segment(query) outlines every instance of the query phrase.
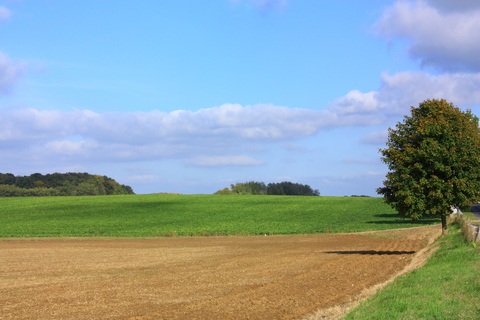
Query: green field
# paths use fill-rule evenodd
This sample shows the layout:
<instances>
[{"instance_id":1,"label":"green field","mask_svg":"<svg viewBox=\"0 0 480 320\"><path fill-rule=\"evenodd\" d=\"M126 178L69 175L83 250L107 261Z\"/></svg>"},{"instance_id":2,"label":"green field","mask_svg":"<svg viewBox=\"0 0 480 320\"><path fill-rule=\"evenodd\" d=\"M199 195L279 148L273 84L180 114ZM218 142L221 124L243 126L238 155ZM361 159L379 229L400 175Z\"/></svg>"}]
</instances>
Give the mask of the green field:
<instances>
[{"instance_id":1,"label":"green field","mask_svg":"<svg viewBox=\"0 0 480 320\"><path fill-rule=\"evenodd\" d=\"M439 223L439 219L433 217L416 222L398 217L393 209L382 203L382 198L340 197L257 196L179 195L153 194L146 195L89 196L79 197L30 197L0 198L0 237L135 237L233 235L334 233L414 227Z\"/></svg>"}]
</instances>

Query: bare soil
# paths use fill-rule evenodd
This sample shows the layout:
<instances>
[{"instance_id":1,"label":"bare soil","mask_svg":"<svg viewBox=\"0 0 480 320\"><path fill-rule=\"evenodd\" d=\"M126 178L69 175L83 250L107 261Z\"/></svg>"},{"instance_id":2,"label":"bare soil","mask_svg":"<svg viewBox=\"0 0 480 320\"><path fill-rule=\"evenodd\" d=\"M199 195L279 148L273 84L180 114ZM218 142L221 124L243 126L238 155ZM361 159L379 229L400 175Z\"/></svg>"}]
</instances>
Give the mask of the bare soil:
<instances>
[{"instance_id":1,"label":"bare soil","mask_svg":"<svg viewBox=\"0 0 480 320\"><path fill-rule=\"evenodd\" d=\"M239 237L125 239L16 239L0 241L0 319L298 319L346 303L366 290L390 280L407 268L439 234L440 226L368 233L323 235Z\"/></svg>"}]
</instances>

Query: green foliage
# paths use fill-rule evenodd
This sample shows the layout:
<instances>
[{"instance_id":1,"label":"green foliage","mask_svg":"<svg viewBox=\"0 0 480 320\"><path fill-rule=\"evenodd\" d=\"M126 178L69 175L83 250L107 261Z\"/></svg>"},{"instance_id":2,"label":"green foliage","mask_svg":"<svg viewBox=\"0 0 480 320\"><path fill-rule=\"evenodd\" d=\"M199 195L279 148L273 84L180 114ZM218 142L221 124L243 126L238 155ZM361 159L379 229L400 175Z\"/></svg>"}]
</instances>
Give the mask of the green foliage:
<instances>
[{"instance_id":1,"label":"green foliage","mask_svg":"<svg viewBox=\"0 0 480 320\"><path fill-rule=\"evenodd\" d=\"M27 189L18 187L14 185L0 185L0 197L19 197L42 196L58 196L62 195L60 190L54 188L50 188L40 187Z\"/></svg>"},{"instance_id":2,"label":"green foliage","mask_svg":"<svg viewBox=\"0 0 480 320\"><path fill-rule=\"evenodd\" d=\"M269 183L267 189L269 195L291 195L314 196L319 196L320 192L316 189L314 190L308 185L303 185L298 183L286 182L279 183Z\"/></svg>"},{"instance_id":3,"label":"green foliage","mask_svg":"<svg viewBox=\"0 0 480 320\"><path fill-rule=\"evenodd\" d=\"M399 218L393 209L383 203L381 198L310 197L290 196L249 196L183 195L153 194L151 195L130 195L83 197L46 197L0 198L0 237L50 237L73 236L131 236L142 237L175 235L186 236L209 234L237 235L274 234L302 234L361 231L413 227L438 223L438 219L415 222Z\"/></svg>"},{"instance_id":4,"label":"green foliage","mask_svg":"<svg viewBox=\"0 0 480 320\"><path fill-rule=\"evenodd\" d=\"M223 193L217 193L220 194L226 194L247 195L266 195L267 193L267 189L266 185L262 182L260 182L250 181L250 182L231 184L231 188L230 193L226 193L226 191L223 191Z\"/></svg>"},{"instance_id":5,"label":"green foliage","mask_svg":"<svg viewBox=\"0 0 480 320\"><path fill-rule=\"evenodd\" d=\"M214 193L218 195L287 195L317 196L321 193L317 190L313 190L309 185L305 185L297 183L288 182L274 183L269 183L268 186L261 182L249 181L251 182L231 184L231 191L227 188L221 189Z\"/></svg>"},{"instance_id":6,"label":"green foliage","mask_svg":"<svg viewBox=\"0 0 480 320\"><path fill-rule=\"evenodd\" d=\"M440 240L441 246L430 258L425 266L399 278L379 292L365 301L356 309L346 316L346 319L403 319L407 320L422 319L478 319L480 310L480 277L478 276L480 263L480 253L465 242L457 226L452 226L453 232Z\"/></svg>"},{"instance_id":7,"label":"green foliage","mask_svg":"<svg viewBox=\"0 0 480 320\"><path fill-rule=\"evenodd\" d=\"M49 196L106 195L134 194L131 186L122 185L107 176L93 175L86 173L70 173L62 174L58 173L43 175L39 173L35 173L29 176L15 176L10 173L4 174L0 173L0 197L31 196Z\"/></svg>"},{"instance_id":8,"label":"green foliage","mask_svg":"<svg viewBox=\"0 0 480 320\"><path fill-rule=\"evenodd\" d=\"M383 162L387 164L390 171L387 175L383 187L377 189L378 193L384 195L384 200L404 216L418 219L424 214L437 215L441 217L444 229L446 229L446 216L451 213L450 205L456 205L461 207L470 205L470 199L477 199L480 195L478 185L480 181L480 138L478 124L478 118L469 111L464 112L444 100L427 100L420 104L418 108L412 108L410 116L405 116L403 123L398 123L394 129L390 128L387 148L380 150Z\"/></svg>"},{"instance_id":9,"label":"green foliage","mask_svg":"<svg viewBox=\"0 0 480 320\"><path fill-rule=\"evenodd\" d=\"M232 195L233 193L230 189L226 187L226 188L219 190L214 193L216 195Z\"/></svg>"},{"instance_id":10,"label":"green foliage","mask_svg":"<svg viewBox=\"0 0 480 320\"><path fill-rule=\"evenodd\" d=\"M0 173L0 185L14 185L16 181L15 177L14 175L10 173L5 173L7 174Z\"/></svg>"}]
</instances>

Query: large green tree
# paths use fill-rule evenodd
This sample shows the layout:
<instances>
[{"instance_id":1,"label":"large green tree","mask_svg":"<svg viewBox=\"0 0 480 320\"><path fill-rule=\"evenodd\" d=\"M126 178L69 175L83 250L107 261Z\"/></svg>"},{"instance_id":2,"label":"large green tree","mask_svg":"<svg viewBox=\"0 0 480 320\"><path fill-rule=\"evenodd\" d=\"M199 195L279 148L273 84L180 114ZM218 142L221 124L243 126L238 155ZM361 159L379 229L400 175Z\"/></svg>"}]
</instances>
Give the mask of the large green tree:
<instances>
[{"instance_id":1,"label":"large green tree","mask_svg":"<svg viewBox=\"0 0 480 320\"><path fill-rule=\"evenodd\" d=\"M470 205L472 200L480 197L480 142L479 119L468 110L463 112L452 104L444 100L428 100L423 102L417 108L411 107L411 116L405 116L403 123L398 123L395 128L389 128L387 147L379 150L383 156L382 160L390 168L382 187L377 189L377 193L382 194L385 202L389 204L405 217L410 217L415 220L424 215L437 215L441 217L443 234L447 233L446 217L452 213L451 205L462 207Z\"/></svg>"}]
</instances>

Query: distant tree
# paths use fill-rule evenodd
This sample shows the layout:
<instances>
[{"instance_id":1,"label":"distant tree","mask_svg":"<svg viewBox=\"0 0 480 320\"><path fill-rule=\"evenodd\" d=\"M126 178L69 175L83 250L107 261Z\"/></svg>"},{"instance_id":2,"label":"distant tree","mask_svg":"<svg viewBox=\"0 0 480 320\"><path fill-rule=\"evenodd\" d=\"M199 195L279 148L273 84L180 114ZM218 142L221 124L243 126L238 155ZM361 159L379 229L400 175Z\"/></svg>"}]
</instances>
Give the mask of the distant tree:
<instances>
[{"instance_id":1,"label":"distant tree","mask_svg":"<svg viewBox=\"0 0 480 320\"><path fill-rule=\"evenodd\" d=\"M17 176L15 185L18 187L26 189L34 188L35 186L34 182L37 181L28 176Z\"/></svg>"},{"instance_id":2,"label":"distant tree","mask_svg":"<svg viewBox=\"0 0 480 320\"><path fill-rule=\"evenodd\" d=\"M108 176L106 180L105 178L103 184L104 185L105 193L108 195L114 194L115 188L114 189L114 185L111 180L112 179L108 179Z\"/></svg>"},{"instance_id":3,"label":"distant tree","mask_svg":"<svg viewBox=\"0 0 480 320\"><path fill-rule=\"evenodd\" d=\"M94 195L98 195L98 188L95 182L82 182L76 186L76 191L78 196Z\"/></svg>"},{"instance_id":4,"label":"distant tree","mask_svg":"<svg viewBox=\"0 0 480 320\"><path fill-rule=\"evenodd\" d=\"M38 180L34 182L35 187L40 188L44 188L46 187L44 182L40 180Z\"/></svg>"},{"instance_id":5,"label":"distant tree","mask_svg":"<svg viewBox=\"0 0 480 320\"><path fill-rule=\"evenodd\" d=\"M134 192L131 186L125 185L121 185L123 192L123 194L134 194Z\"/></svg>"},{"instance_id":6,"label":"distant tree","mask_svg":"<svg viewBox=\"0 0 480 320\"><path fill-rule=\"evenodd\" d=\"M5 173L7 174L0 173L0 185L14 185L16 180L15 176L14 175L10 173Z\"/></svg>"},{"instance_id":7,"label":"distant tree","mask_svg":"<svg viewBox=\"0 0 480 320\"><path fill-rule=\"evenodd\" d=\"M319 196L320 192L316 189L314 190L308 185L304 185L296 183L289 182L273 183L269 183L267 186L265 183L261 182L250 181L250 182L231 184L230 189L226 188L217 191L213 194L217 194L250 195L294 195L315 196Z\"/></svg>"},{"instance_id":8,"label":"distant tree","mask_svg":"<svg viewBox=\"0 0 480 320\"><path fill-rule=\"evenodd\" d=\"M249 181L250 182L240 183L236 183L235 185L231 184L231 190L232 194L247 195L263 195L267 194L267 188L265 184L263 182Z\"/></svg>"},{"instance_id":9,"label":"distant tree","mask_svg":"<svg viewBox=\"0 0 480 320\"><path fill-rule=\"evenodd\" d=\"M217 191L213 194L220 195L231 195L232 193L232 191L228 188L227 187L225 188Z\"/></svg>"},{"instance_id":10,"label":"distant tree","mask_svg":"<svg viewBox=\"0 0 480 320\"><path fill-rule=\"evenodd\" d=\"M52 188L47 188L43 187L39 188L21 188L14 185L0 184L0 197L13 197L36 196L58 196L62 194L59 190Z\"/></svg>"},{"instance_id":11,"label":"distant tree","mask_svg":"<svg viewBox=\"0 0 480 320\"><path fill-rule=\"evenodd\" d=\"M280 183L269 183L267 189L269 195L292 195L313 196L319 196L320 192L316 189L312 189L309 185L306 185L284 181Z\"/></svg>"},{"instance_id":12,"label":"distant tree","mask_svg":"<svg viewBox=\"0 0 480 320\"><path fill-rule=\"evenodd\" d=\"M16 188L10 188L2 187L0 196L27 196L70 195L74 196L79 195L105 195L128 194L134 194L133 189L129 186L120 184L113 179L106 176L94 175L86 173L66 173L64 174L58 173L43 175L39 173L35 173L29 176L15 176L9 173L6 174L0 173L0 186L12 185Z\"/></svg>"},{"instance_id":13,"label":"distant tree","mask_svg":"<svg viewBox=\"0 0 480 320\"><path fill-rule=\"evenodd\" d=\"M384 195L384 202L388 203L402 215L414 219L418 219L424 215L437 215L441 217L443 234L447 233L446 217L451 213L451 205L464 206L470 205L472 199L477 199L480 195L480 140L479 119L468 110L464 113L458 108L444 100L428 100L421 103L418 108L411 108L411 116L405 116L403 123L398 123L394 129L389 129L387 148L381 150L382 160L390 168L382 187L377 189L377 193Z\"/></svg>"}]
</instances>

